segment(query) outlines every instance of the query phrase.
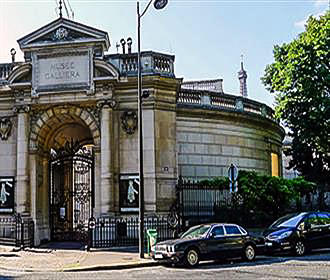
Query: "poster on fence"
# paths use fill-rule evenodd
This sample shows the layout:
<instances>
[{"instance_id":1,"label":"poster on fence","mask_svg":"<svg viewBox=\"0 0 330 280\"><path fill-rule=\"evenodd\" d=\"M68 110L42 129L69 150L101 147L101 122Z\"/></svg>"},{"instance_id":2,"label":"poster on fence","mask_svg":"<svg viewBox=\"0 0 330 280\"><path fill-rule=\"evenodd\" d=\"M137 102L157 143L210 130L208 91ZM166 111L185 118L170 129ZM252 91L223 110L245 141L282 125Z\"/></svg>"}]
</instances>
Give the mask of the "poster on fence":
<instances>
[{"instance_id":1,"label":"poster on fence","mask_svg":"<svg viewBox=\"0 0 330 280\"><path fill-rule=\"evenodd\" d=\"M14 186L15 180L14 182L14 177L10 177L6 176L7 177L2 176L1 178L0 176L0 214L4 214L6 213L10 214L14 212L14 201L15 203L14 194Z\"/></svg>"},{"instance_id":2,"label":"poster on fence","mask_svg":"<svg viewBox=\"0 0 330 280\"><path fill-rule=\"evenodd\" d=\"M136 174L130 174L128 175L121 175L120 178L120 189L119 193L120 209L121 212L138 212L139 210L139 176Z\"/></svg>"}]
</instances>

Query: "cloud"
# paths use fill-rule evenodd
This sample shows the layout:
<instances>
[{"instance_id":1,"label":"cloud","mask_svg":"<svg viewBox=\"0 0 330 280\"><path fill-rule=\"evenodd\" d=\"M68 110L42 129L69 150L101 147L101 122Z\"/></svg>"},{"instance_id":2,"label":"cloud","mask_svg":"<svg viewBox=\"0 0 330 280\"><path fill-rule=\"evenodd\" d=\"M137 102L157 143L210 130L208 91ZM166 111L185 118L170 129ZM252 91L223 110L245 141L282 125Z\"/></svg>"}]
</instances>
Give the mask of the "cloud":
<instances>
[{"instance_id":1,"label":"cloud","mask_svg":"<svg viewBox=\"0 0 330 280\"><path fill-rule=\"evenodd\" d=\"M324 6L328 6L328 0L315 0L314 2L316 7Z\"/></svg>"},{"instance_id":2,"label":"cloud","mask_svg":"<svg viewBox=\"0 0 330 280\"><path fill-rule=\"evenodd\" d=\"M305 26L308 18L309 18L309 16L304 19L300 21L298 21L294 23L295 27L299 28L300 29L304 29Z\"/></svg>"},{"instance_id":3,"label":"cloud","mask_svg":"<svg viewBox=\"0 0 330 280\"><path fill-rule=\"evenodd\" d=\"M305 19L298 21L294 23L295 27L299 28L300 29L304 29L306 24L309 17L312 16L315 18L319 18L324 15L325 15L326 10L324 10L316 14L309 14Z\"/></svg>"}]
</instances>

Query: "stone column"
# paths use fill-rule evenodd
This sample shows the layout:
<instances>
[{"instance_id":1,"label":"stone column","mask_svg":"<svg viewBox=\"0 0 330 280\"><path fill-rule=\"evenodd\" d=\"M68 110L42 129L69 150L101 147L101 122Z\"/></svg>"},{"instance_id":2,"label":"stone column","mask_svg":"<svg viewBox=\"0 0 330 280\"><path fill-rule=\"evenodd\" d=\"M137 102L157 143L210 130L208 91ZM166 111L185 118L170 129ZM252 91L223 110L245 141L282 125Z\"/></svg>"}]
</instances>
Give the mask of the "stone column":
<instances>
[{"instance_id":1,"label":"stone column","mask_svg":"<svg viewBox=\"0 0 330 280\"><path fill-rule=\"evenodd\" d=\"M111 131L112 125L112 109L115 105L114 100L103 100L97 105L102 109L100 114L101 118L100 122L101 136L101 172L100 193L101 197L100 202L100 215L108 215L112 211L114 206L113 203L114 202L113 195L113 179L111 170L112 170L111 154L112 136L113 136Z\"/></svg>"},{"instance_id":2,"label":"stone column","mask_svg":"<svg viewBox=\"0 0 330 280\"><path fill-rule=\"evenodd\" d=\"M28 157L28 138L29 120L29 116L28 114L29 110L29 106L17 106L14 110L17 114L17 120L18 118L17 127L17 155L16 178L17 182L16 195L16 206L17 204L16 212L23 214L28 215L30 210L30 200L28 195L29 191L29 183L28 166L29 162Z\"/></svg>"}]
</instances>

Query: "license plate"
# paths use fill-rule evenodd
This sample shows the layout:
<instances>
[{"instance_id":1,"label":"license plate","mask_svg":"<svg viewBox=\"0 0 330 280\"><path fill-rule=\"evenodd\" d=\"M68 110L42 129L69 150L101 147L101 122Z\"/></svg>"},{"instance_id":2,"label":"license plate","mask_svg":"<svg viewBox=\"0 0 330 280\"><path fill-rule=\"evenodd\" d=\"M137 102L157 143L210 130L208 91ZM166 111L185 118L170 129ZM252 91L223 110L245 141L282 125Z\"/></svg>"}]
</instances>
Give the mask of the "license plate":
<instances>
[{"instance_id":1,"label":"license plate","mask_svg":"<svg viewBox=\"0 0 330 280\"><path fill-rule=\"evenodd\" d=\"M273 244L269 242L266 242L266 246L272 246Z\"/></svg>"},{"instance_id":2,"label":"license plate","mask_svg":"<svg viewBox=\"0 0 330 280\"><path fill-rule=\"evenodd\" d=\"M163 255L161 254L155 254L154 258L157 259L162 259L163 257Z\"/></svg>"}]
</instances>

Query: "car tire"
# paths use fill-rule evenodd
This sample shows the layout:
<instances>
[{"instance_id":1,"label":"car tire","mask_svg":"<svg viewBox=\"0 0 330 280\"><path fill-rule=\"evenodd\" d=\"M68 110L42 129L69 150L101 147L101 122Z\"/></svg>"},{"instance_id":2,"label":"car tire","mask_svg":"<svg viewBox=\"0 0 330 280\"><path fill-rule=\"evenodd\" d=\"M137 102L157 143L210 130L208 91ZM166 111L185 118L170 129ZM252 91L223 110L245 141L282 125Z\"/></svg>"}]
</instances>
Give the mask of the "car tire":
<instances>
[{"instance_id":1,"label":"car tire","mask_svg":"<svg viewBox=\"0 0 330 280\"><path fill-rule=\"evenodd\" d=\"M249 245L245 246L243 253L243 259L247 261L254 261L254 260L256 256L256 251L255 247L251 244L247 244Z\"/></svg>"},{"instance_id":2,"label":"car tire","mask_svg":"<svg viewBox=\"0 0 330 280\"><path fill-rule=\"evenodd\" d=\"M297 240L294 245L293 249L293 253L297 256L302 256L306 253L307 249L305 243L301 240Z\"/></svg>"},{"instance_id":3,"label":"car tire","mask_svg":"<svg viewBox=\"0 0 330 280\"><path fill-rule=\"evenodd\" d=\"M186 251L185 256L185 265L189 267L196 267L199 263L200 259L200 255L198 250L195 248L190 248Z\"/></svg>"}]
</instances>

